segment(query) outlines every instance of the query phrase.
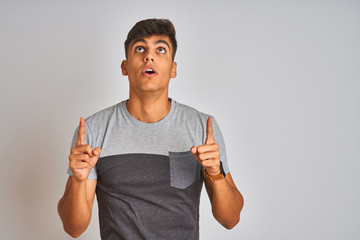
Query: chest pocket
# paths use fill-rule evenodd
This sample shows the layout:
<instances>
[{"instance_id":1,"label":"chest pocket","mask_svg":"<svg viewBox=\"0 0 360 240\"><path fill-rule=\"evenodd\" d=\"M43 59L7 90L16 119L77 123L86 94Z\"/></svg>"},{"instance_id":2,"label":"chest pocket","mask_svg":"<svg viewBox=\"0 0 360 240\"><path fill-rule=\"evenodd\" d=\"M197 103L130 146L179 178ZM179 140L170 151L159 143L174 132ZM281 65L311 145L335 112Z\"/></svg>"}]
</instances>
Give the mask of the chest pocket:
<instances>
[{"instance_id":1,"label":"chest pocket","mask_svg":"<svg viewBox=\"0 0 360 240\"><path fill-rule=\"evenodd\" d=\"M170 182L171 186L176 188L183 189L187 188L189 186L194 183L196 179L199 174L197 174L201 169L200 165L197 161L194 156L189 150L185 152L169 152L170 172Z\"/></svg>"}]
</instances>

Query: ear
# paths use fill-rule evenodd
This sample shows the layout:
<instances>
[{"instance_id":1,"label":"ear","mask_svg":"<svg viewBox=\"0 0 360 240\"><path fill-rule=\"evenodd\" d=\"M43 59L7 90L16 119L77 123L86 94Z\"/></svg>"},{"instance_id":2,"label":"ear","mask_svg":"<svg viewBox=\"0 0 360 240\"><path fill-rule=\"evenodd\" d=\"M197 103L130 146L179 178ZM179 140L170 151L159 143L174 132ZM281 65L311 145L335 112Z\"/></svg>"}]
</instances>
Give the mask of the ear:
<instances>
[{"instance_id":1,"label":"ear","mask_svg":"<svg viewBox=\"0 0 360 240\"><path fill-rule=\"evenodd\" d=\"M123 60L121 64L121 67L123 76L127 76L128 75L127 66L127 60Z\"/></svg>"},{"instance_id":2,"label":"ear","mask_svg":"<svg viewBox=\"0 0 360 240\"><path fill-rule=\"evenodd\" d=\"M178 63L174 62L172 64L171 74L171 78L175 78L177 75L177 64Z\"/></svg>"}]
</instances>

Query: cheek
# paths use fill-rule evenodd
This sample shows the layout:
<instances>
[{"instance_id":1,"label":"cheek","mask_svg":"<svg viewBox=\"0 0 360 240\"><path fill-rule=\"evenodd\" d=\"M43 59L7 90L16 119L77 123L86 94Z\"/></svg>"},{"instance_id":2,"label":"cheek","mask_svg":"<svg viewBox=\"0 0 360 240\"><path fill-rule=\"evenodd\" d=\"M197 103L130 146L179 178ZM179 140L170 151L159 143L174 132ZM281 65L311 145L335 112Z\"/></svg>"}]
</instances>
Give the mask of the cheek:
<instances>
[{"instance_id":1,"label":"cheek","mask_svg":"<svg viewBox=\"0 0 360 240\"><path fill-rule=\"evenodd\" d=\"M131 60L133 61L129 61L128 66L127 64L127 69L130 76L130 74L134 74L136 73L138 68L139 68L139 66L137 66L138 62L137 64L135 63L139 61L135 61L133 60L137 60L133 58Z\"/></svg>"},{"instance_id":2,"label":"cheek","mask_svg":"<svg viewBox=\"0 0 360 240\"><path fill-rule=\"evenodd\" d=\"M164 75L164 77L169 78L167 77L171 76L172 71L170 67L168 67L162 71L164 72L162 73L166 73Z\"/></svg>"},{"instance_id":3,"label":"cheek","mask_svg":"<svg viewBox=\"0 0 360 240\"><path fill-rule=\"evenodd\" d=\"M171 74L173 68L172 61L170 64L169 61L164 61L164 62L160 64L164 67L162 67L164 73L166 72L167 74Z\"/></svg>"}]
</instances>

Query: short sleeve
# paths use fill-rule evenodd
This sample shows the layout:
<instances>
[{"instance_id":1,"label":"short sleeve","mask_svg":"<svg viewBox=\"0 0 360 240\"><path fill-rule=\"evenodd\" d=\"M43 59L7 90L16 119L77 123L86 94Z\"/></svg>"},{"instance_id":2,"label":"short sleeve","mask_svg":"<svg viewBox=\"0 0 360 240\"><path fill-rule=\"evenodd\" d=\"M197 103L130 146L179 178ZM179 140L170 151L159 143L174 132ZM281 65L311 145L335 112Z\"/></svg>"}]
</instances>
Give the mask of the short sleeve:
<instances>
[{"instance_id":1,"label":"short sleeve","mask_svg":"<svg viewBox=\"0 0 360 240\"><path fill-rule=\"evenodd\" d=\"M91 147L92 138L91 131L85 120L85 143L90 145ZM97 175L96 166L94 166L90 171L88 178L89 179L97 179ZM77 139L78 131L79 127L78 126L75 130L72 140L71 147L74 147L76 143ZM69 166L66 173L72 176L73 174L70 168Z\"/></svg>"},{"instance_id":2,"label":"short sleeve","mask_svg":"<svg viewBox=\"0 0 360 240\"><path fill-rule=\"evenodd\" d=\"M226 150L224 139L219 126L217 122L213 116L211 116L212 118L212 125L215 142L215 143L219 145L220 159L221 163L222 161L224 171L225 173L226 174L230 172L228 163L227 159Z\"/></svg>"}]
</instances>

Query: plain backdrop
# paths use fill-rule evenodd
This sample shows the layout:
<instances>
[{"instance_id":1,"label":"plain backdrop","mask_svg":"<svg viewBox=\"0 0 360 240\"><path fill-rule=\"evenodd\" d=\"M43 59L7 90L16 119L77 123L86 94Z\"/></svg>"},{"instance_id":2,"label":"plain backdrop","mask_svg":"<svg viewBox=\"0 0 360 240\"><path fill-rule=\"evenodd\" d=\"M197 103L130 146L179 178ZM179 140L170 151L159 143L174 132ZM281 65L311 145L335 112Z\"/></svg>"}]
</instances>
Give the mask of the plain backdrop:
<instances>
[{"instance_id":1,"label":"plain backdrop","mask_svg":"<svg viewBox=\"0 0 360 240\"><path fill-rule=\"evenodd\" d=\"M124 57L123 43L129 30L137 21L148 18L169 18L176 26L178 43L178 76L170 81L170 98L215 116L225 138L230 169L236 184L246 200L239 223L233 230L225 230L212 216L209 201L204 189L200 207L200 239L286 240L321 239L359 239L360 161L360 5L359 1L255 1L82 1L1 1L0 3L0 103L1 111L0 138L1 158L0 191L0 225L1 239L72 239L63 231L56 204L64 192L71 139L80 117L86 117L128 98L128 80L120 74L120 65ZM96 202L91 223L80 239L92 240L100 239Z\"/></svg>"}]
</instances>

